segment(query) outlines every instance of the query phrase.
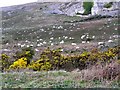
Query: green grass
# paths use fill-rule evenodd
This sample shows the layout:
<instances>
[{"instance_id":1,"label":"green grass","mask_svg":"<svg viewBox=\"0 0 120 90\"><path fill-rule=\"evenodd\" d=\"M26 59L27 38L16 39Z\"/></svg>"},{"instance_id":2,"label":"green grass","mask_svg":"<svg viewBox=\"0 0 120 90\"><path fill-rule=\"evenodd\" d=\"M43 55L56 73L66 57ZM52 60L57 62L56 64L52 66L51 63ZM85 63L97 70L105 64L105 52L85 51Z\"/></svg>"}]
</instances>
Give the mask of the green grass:
<instances>
[{"instance_id":1,"label":"green grass","mask_svg":"<svg viewBox=\"0 0 120 90\"><path fill-rule=\"evenodd\" d=\"M120 82L118 81L109 81L112 83L109 85L108 86L106 82L104 86L104 83L102 83L106 81L93 80L95 81L91 80L92 81L77 80L77 81L73 79L73 75L72 72L65 72L59 71L55 71L53 72L26 72L6 73L2 74L2 87L5 88L20 88L18 87L25 88L52 88L56 89L63 88L86 88L84 87L93 88L99 87L103 88L101 87L109 88L107 87L112 88L120 88ZM63 73L62 75L54 76L54 74L59 73L57 72ZM64 75L65 74L67 75ZM43 77L40 77L41 76Z\"/></svg>"}]
</instances>

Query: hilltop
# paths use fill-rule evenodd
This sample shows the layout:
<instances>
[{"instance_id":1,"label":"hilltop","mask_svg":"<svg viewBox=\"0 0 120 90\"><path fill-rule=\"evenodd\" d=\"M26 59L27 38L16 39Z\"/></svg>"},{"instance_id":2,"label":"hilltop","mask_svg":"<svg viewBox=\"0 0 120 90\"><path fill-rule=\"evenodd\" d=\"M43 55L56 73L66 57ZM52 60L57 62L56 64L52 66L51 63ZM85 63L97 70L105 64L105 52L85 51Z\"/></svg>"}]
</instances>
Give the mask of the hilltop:
<instances>
[{"instance_id":1,"label":"hilltop","mask_svg":"<svg viewBox=\"0 0 120 90\"><path fill-rule=\"evenodd\" d=\"M82 15L82 17L78 15L73 15L74 12L74 14L78 11L76 10L81 10L81 12L84 8L82 6L83 2L71 2L73 3L68 2L64 3L58 2L45 3L35 2L36 3L32 3L14 6L8 7L3 7L2 10L2 32L3 48L5 49L9 49L13 51L12 49L19 48L23 47L32 46L35 48L40 48L41 46L45 47L50 46L57 46L62 44L60 44L61 42L64 47L66 43L66 45L72 48L70 43L77 44L78 44L78 47L84 45L81 45L82 41L80 37L85 33L89 33L90 37L95 37L95 38L92 42L93 45L97 46L97 42L107 41L111 40L111 37L113 37L112 40L115 40L115 45L117 45L117 41L116 38L120 36L116 35L118 34L118 29L117 27L119 22L116 20L118 20L116 16L112 17L107 15L104 16L100 15L91 15L92 13L86 16L87 15ZM100 5L102 5L106 3L101 3L99 2L98 4L94 2L93 6L91 9L98 5L98 7L101 7ZM116 3L112 3L113 6L111 8L113 8L116 10L118 10L117 4ZM100 8L100 10L102 9L104 12L104 10L105 9ZM110 13L114 10L111 9ZM86 43L86 45L88 45L89 46L90 45ZM113 43L112 46L114 45Z\"/></svg>"}]
</instances>

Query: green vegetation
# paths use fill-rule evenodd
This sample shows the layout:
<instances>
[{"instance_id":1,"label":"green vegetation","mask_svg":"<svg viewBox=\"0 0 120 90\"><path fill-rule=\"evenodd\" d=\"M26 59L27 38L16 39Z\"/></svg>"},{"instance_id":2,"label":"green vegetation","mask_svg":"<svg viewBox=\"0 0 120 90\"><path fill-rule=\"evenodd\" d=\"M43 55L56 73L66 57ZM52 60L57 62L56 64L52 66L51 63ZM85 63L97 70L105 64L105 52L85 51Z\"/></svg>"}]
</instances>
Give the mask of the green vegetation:
<instances>
[{"instance_id":1,"label":"green vegetation","mask_svg":"<svg viewBox=\"0 0 120 90\"><path fill-rule=\"evenodd\" d=\"M111 8L113 4L113 2L110 2L106 4L105 3L104 8Z\"/></svg>"},{"instance_id":2,"label":"green vegetation","mask_svg":"<svg viewBox=\"0 0 120 90\"><path fill-rule=\"evenodd\" d=\"M0 66L1 64L0 68L2 72L3 70L9 68L10 64L12 64L12 62L10 60L10 56L6 55L7 54L3 54L1 55Z\"/></svg>"},{"instance_id":3,"label":"green vegetation","mask_svg":"<svg viewBox=\"0 0 120 90\"><path fill-rule=\"evenodd\" d=\"M94 3L92 2L83 2L83 6L85 10L83 14L86 15L91 14L91 10L93 6Z\"/></svg>"},{"instance_id":4,"label":"green vegetation","mask_svg":"<svg viewBox=\"0 0 120 90\"><path fill-rule=\"evenodd\" d=\"M27 62L28 65L30 63L32 58L33 58L34 52L34 50L30 47L26 48L24 48L20 51L17 51L15 55L13 56L17 61L17 59L26 58Z\"/></svg>"},{"instance_id":5,"label":"green vegetation","mask_svg":"<svg viewBox=\"0 0 120 90\"><path fill-rule=\"evenodd\" d=\"M110 48L106 51L102 52L100 51L96 48L95 48L88 52L89 51L85 51L80 54L74 54L74 53L71 55L64 55L61 50L61 48L56 49L54 50L50 50L50 48L45 49L40 55L40 58L37 60L32 60L33 55L34 55L32 50L30 49L23 49L20 54L16 53L17 60L16 58L14 61L15 62L10 62L10 59L9 62L8 61L8 56L5 54L0 55L2 56L2 60L0 61L4 62L7 61L6 63L6 64L3 64L3 70L9 70L13 69L11 70L27 69L27 68L32 70L35 71L43 71L58 70L63 69L69 71L71 71L77 68L80 68L78 69L82 70L90 66L94 65L98 63L105 65L107 63L113 62L112 61L112 59L116 58L118 54L119 50L119 47L114 47L116 48ZM9 63L7 65L7 62Z\"/></svg>"},{"instance_id":6,"label":"green vegetation","mask_svg":"<svg viewBox=\"0 0 120 90\"><path fill-rule=\"evenodd\" d=\"M119 83L119 78L120 80L119 73L120 73L119 70L120 64L119 66L120 61L117 57L119 53L120 48L119 46L112 48L110 48L105 51L101 51L96 48L94 48L90 51L84 51L81 53L76 54L74 53L68 55L64 55L61 50L61 48L51 50L50 48L45 49L42 53L41 51L40 57L38 60L34 60L31 58L32 62L31 60L29 64L27 61L29 56L32 57L34 56L32 55L26 55L30 53L26 53L29 51L24 52L25 48L21 53L25 52L24 55L14 61L15 62L9 62L12 64L6 64L7 66L3 67L3 71L9 71L5 73L2 73L2 79L3 83L2 87L7 88L16 88L20 87L25 88L57 88L55 89L62 88L68 88L95 87L102 87L100 86L110 87L114 87L118 88L120 84ZM5 54L3 54L1 55L2 59L1 61L3 62L9 59L11 57ZM79 68L80 71L79 72L73 71L77 68ZM104 83L107 79L109 83L106 83L106 86L104 84ZM19 72L10 72L11 70L18 71L19 71ZM96 66L92 70L92 68L89 68L93 66ZM97 68L97 66L99 66L103 67L101 68ZM32 70L32 72L29 72L29 70ZM112 69L112 68L114 68L113 72ZM22 72L21 72L19 70L24 71ZM28 71L28 72L26 71L27 69Z\"/></svg>"},{"instance_id":7,"label":"green vegetation","mask_svg":"<svg viewBox=\"0 0 120 90\"><path fill-rule=\"evenodd\" d=\"M7 88L26 88L26 90L29 90L29 88L55 88L55 90L62 88L90 88L97 87L120 88L120 69L119 71L120 58L117 58L119 55L120 46L112 48L110 48L106 51L102 51L94 47L92 51L87 51L87 47L92 48L94 46L89 45L86 47L87 43L83 48L80 44L81 42L80 36L84 33L88 32L91 36L95 34L95 42L107 40L111 36L118 34L118 30L114 30L118 25L116 19L108 23L109 20L103 19L109 16L96 16L85 18L87 17L82 17L82 18L74 16L74 17L62 15L48 15L42 14L42 10L38 10L35 8L30 13L25 11L25 12L18 10L12 13L16 14L13 17L13 15L3 17L3 28L5 28L2 33L6 37L3 37L3 49L10 49L10 53L5 51L2 52L0 60L1 65L2 69L2 79L0 76L0 81L2 81L2 85L0 87ZM36 54L32 48L26 48L21 50L22 45L27 42L25 40L29 41L33 44L37 44L44 41L49 42L51 37L51 36L55 38L51 41L54 43L58 42L55 46L49 45L52 43L48 43L40 47L33 46L36 50ZM84 5L85 10L84 14L87 15L91 13L91 9L93 5L92 2L85 2ZM60 43L60 45L63 49L60 48L56 49L52 49L59 47L59 42L64 39L66 47ZM71 46L71 43L76 43L80 49L76 49L76 47ZM100 21L91 22L91 20L96 20L101 19ZM57 29L61 25L64 29ZM39 5L39 9L44 6ZM42 49L49 46L51 48ZM84 21L90 21L90 23L87 23ZM77 23L75 22L84 22L86 23ZM62 36L69 37L66 39ZM104 37L105 38L101 38L101 34ZM107 32L107 35L102 34ZM31 14L35 12L35 15ZM36 15L40 13L42 15ZM25 18L27 14L28 18ZM72 40L69 38L75 38ZM2 15L4 16L4 11ZM23 21L26 22L27 23L23 23ZM38 40L43 39L43 41ZM9 14L8 12L5 14ZM20 44L20 46L16 44ZM86 51L82 50L85 49Z\"/></svg>"},{"instance_id":8,"label":"green vegetation","mask_svg":"<svg viewBox=\"0 0 120 90\"><path fill-rule=\"evenodd\" d=\"M106 88L104 87L109 88L120 88L120 81L115 80L111 81L103 80L104 81L97 80L93 80L89 81L81 80L80 79L74 80L73 74L73 73L68 72L64 72L64 73L68 75L64 76L60 76L54 77L54 73L57 73L55 72L48 72L50 73L44 72L34 72L36 73L32 72L33 73L27 72L23 72L21 73L8 73L2 74L2 79L3 83L2 87L5 88L27 88L25 89L30 88L51 88L56 90L60 89L61 90L60 88L87 88L85 87L90 88L100 88L98 87ZM74 73L74 75L77 75L77 77L79 73ZM58 71L62 73L63 73L62 71ZM40 77L38 76L42 76L42 78ZM59 79L60 78L62 79Z\"/></svg>"}]
</instances>

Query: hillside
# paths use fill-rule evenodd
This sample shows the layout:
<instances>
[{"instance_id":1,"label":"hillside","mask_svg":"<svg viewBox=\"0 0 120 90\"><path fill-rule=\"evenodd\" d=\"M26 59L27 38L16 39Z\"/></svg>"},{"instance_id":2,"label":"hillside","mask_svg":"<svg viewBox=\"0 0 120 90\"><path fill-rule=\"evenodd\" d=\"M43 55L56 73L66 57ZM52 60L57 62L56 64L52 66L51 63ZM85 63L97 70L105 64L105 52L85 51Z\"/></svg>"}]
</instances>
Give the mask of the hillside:
<instances>
[{"instance_id":1,"label":"hillside","mask_svg":"<svg viewBox=\"0 0 120 90\"><path fill-rule=\"evenodd\" d=\"M41 88L45 87L50 88L73 88L77 87L78 88L82 87L95 88L99 87L104 88L110 87L111 88L120 88L120 63L119 65L120 60L119 53L120 55L119 37L120 37L119 33L119 29L120 23L118 18L119 16L118 7L117 3L108 3L110 2L101 3L93 2L95 3L69 2L64 3L58 2L47 2L45 3L35 2L26 4L7 7L2 7L2 39L2 49L0 50L1 54L0 62L1 72L2 78L0 78L3 82L1 87L6 88L20 88L24 87L31 88Z\"/></svg>"}]
</instances>

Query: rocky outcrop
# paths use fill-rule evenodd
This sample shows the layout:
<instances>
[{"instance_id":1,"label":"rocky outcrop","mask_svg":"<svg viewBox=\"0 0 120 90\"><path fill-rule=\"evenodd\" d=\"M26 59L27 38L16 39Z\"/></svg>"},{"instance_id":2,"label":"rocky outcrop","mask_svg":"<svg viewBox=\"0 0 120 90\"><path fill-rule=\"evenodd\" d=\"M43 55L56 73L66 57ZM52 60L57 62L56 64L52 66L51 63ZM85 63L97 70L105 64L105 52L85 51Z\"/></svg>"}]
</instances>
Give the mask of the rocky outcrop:
<instances>
[{"instance_id":1,"label":"rocky outcrop","mask_svg":"<svg viewBox=\"0 0 120 90\"><path fill-rule=\"evenodd\" d=\"M99 15L106 16L104 15L111 16L118 16L119 12L119 2L113 2L112 6L109 8L105 8L104 5L110 2L94 2L94 5L91 12L93 12L90 14L95 15Z\"/></svg>"},{"instance_id":2,"label":"rocky outcrop","mask_svg":"<svg viewBox=\"0 0 120 90\"><path fill-rule=\"evenodd\" d=\"M50 8L44 12L47 12L45 13L54 14L65 14L69 16L74 16L78 14L76 13L83 14L85 10L84 9L83 4L83 0L78 1L80 2L72 2L58 3L51 3L51 5L47 7ZM120 2L113 2L111 7L109 8L105 8L104 5L110 2L99 2L95 0L94 0L94 4L91 10L91 12L90 16L93 15L98 15L107 16L105 15L110 16L118 16L119 12L119 4Z\"/></svg>"},{"instance_id":3,"label":"rocky outcrop","mask_svg":"<svg viewBox=\"0 0 120 90\"><path fill-rule=\"evenodd\" d=\"M50 14L64 14L70 16L75 16L77 12L82 13L84 12L84 8L82 6L82 2L75 2L61 3L53 3L55 2L51 3L51 5L47 7L50 8L46 10L43 12Z\"/></svg>"},{"instance_id":4,"label":"rocky outcrop","mask_svg":"<svg viewBox=\"0 0 120 90\"><path fill-rule=\"evenodd\" d=\"M15 6L7 7L2 8L3 11L7 11L11 10L12 11L16 11L16 12L18 11L22 12L23 11L36 11L34 10L42 11L47 14L64 14L70 16L75 16L79 14L80 16L84 16L81 14L83 14L85 10L83 6L83 0L80 0L76 2L54 2L44 3L45 4L47 5L44 7L43 8L43 3L40 3L39 1L39 3L35 2L37 3L32 3L23 5L19 5ZM104 15L111 16L117 16L119 14L119 10L120 2L116 1L118 2L113 2L111 7L109 8L105 8L104 6L105 4L110 2L112 0L108 0L104 2L100 0L93 0L94 2L94 4L91 10L91 14L87 15L88 16L95 15L99 15L106 16ZM7 14L11 15L11 13L15 13L14 12L10 12Z\"/></svg>"}]
</instances>

